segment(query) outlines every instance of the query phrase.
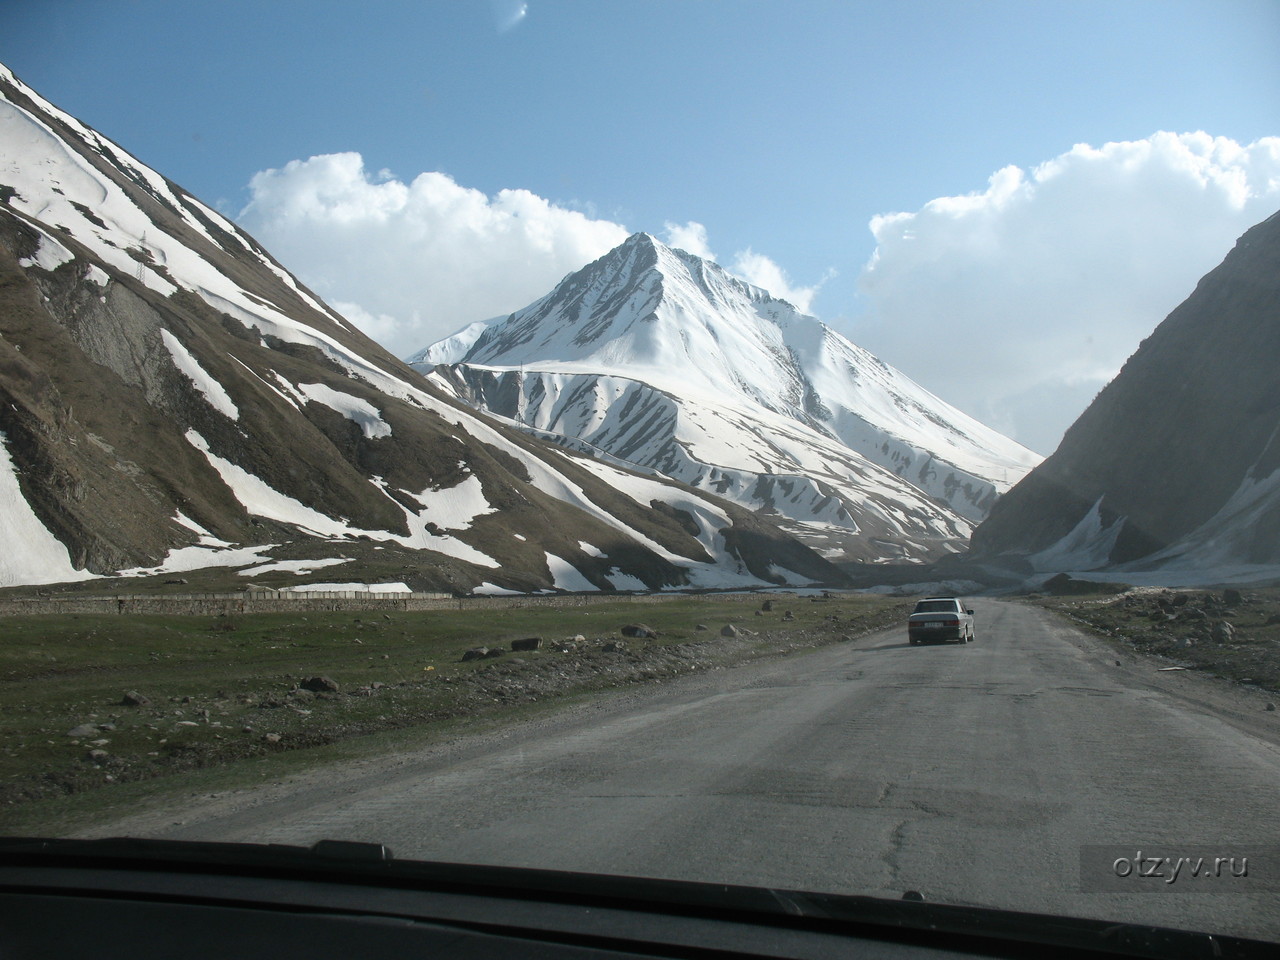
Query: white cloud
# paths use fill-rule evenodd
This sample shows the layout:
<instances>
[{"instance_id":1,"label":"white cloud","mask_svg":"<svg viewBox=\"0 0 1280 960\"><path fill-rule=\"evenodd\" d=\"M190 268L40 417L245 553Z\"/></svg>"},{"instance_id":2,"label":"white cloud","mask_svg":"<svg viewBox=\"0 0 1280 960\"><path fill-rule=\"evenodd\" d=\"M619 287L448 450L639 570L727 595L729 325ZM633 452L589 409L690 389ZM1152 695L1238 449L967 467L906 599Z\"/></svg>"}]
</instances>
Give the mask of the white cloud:
<instances>
[{"instance_id":1,"label":"white cloud","mask_svg":"<svg viewBox=\"0 0 1280 960\"><path fill-rule=\"evenodd\" d=\"M748 282L766 290L775 297L787 301L804 313L809 313L813 299L822 285L821 281L813 286L793 286L785 270L767 256L755 252L750 248L736 253L730 271Z\"/></svg>"},{"instance_id":2,"label":"white cloud","mask_svg":"<svg viewBox=\"0 0 1280 960\"><path fill-rule=\"evenodd\" d=\"M1157 324L1192 291L1198 280L1221 261L1239 235L1280 208L1280 138L1265 138L1246 146L1210 135L1158 133L1146 139L1094 147L1081 144L1027 172L1011 166L992 174L985 192L935 199L914 213L893 213L871 220L877 248L860 281L870 309L853 331L854 340L949 400L1040 451L1050 453L1065 429Z\"/></svg>"},{"instance_id":3,"label":"white cloud","mask_svg":"<svg viewBox=\"0 0 1280 960\"><path fill-rule=\"evenodd\" d=\"M394 354L407 355L472 322L512 312L548 293L563 276L609 251L628 236L626 227L559 207L525 190L504 190L492 197L458 185L444 173L423 173L406 184L385 171L370 177L358 152L315 156L256 174L250 184L252 199L237 219L308 285Z\"/></svg>"},{"instance_id":4,"label":"white cloud","mask_svg":"<svg viewBox=\"0 0 1280 960\"><path fill-rule=\"evenodd\" d=\"M695 221L690 221L683 225L668 221L664 223L665 242L668 246L685 251L706 260L714 261L718 258L709 247L707 231L704 225Z\"/></svg>"},{"instance_id":5,"label":"white cloud","mask_svg":"<svg viewBox=\"0 0 1280 960\"><path fill-rule=\"evenodd\" d=\"M379 343L385 345L411 339L416 340L418 315L416 313L404 320L383 313L373 314L358 303L334 300L328 304L368 336Z\"/></svg>"},{"instance_id":6,"label":"white cloud","mask_svg":"<svg viewBox=\"0 0 1280 960\"><path fill-rule=\"evenodd\" d=\"M806 314L810 311L812 302L826 278L811 287L793 285L786 271L770 258L749 248L736 252L732 263L727 269L733 274L781 299L786 300ZM710 248L706 226L691 220L682 225L667 220L664 224L665 243L707 260L716 261L717 257ZM829 271L827 277L834 275L834 271Z\"/></svg>"},{"instance_id":7,"label":"white cloud","mask_svg":"<svg viewBox=\"0 0 1280 960\"><path fill-rule=\"evenodd\" d=\"M358 152L316 156L255 174L250 183L252 199L237 219L306 283L365 333L398 355L407 356L477 320L486 320L522 308L549 292L561 279L621 243L628 235L627 227L559 206L524 190L504 190L492 197L459 185L442 172L422 173L406 184L385 170L371 176ZM748 249L736 254L730 271L807 311L819 286L793 286L785 271L769 258ZM664 224L666 243L714 261L704 224Z\"/></svg>"}]
</instances>

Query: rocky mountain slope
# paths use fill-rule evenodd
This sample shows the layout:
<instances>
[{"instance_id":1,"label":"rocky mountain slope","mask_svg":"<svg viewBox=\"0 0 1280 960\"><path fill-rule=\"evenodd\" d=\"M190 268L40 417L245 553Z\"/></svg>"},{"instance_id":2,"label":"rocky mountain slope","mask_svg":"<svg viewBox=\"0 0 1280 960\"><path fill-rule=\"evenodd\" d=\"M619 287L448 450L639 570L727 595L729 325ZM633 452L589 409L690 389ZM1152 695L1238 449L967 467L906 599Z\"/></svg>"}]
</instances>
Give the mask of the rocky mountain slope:
<instances>
[{"instance_id":1,"label":"rocky mountain slope","mask_svg":"<svg viewBox=\"0 0 1280 960\"><path fill-rule=\"evenodd\" d=\"M310 577L323 567L336 582L361 578L360 562L378 558L411 588L467 591L733 586L836 578L832 566L764 520L718 498L565 451L475 413L369 340L307 290L235 225L95 131L51 105L0 66L0 540L0 586L231 565L272 586Z\"/></svg>"},{"instance_id":2,"label":"rocky mountain slope","mask_svg":"<svg viewBox=\"0 0 1280 960\"><path fill-rule=\"evenodd\" d=\"M921 560L958 548L1001 493L1041 458L948 405L812 317L706 261L641 233L564 280L549 295L508 317L470 326L410 359L471 403L550 439L718 493L748 508L778 514L799 534L847 557L868 560Z\"/></svg>"},{"instance_id":3,"label":"rocky mountain slope","mask_svg":"<svg viewBox=\"0 0 1280 960\"><path fill-rule=\"evenodd\" d=\"M974 560L1009 564L1026 572L1159 569L1205 583L1236 569L1280 564L1280 314L1280 217L1280 213L1247 231L1218 268L1203 277L1192 294L1164 320L1066 434L1057 452L1002 498L971 540Z\"/></svg>"}]
</instances>

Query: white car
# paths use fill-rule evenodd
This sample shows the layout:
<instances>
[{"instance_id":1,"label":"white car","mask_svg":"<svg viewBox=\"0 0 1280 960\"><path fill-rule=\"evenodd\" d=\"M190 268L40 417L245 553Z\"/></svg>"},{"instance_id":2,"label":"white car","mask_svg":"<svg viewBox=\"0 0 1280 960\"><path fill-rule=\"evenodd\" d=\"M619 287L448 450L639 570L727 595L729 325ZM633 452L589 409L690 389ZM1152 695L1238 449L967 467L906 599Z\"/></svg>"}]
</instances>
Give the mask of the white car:
<instances>
[{"instance_id":1,"label":"white car","mask_svg":"<svg viewBox=\"0 0 1280 960\"><path fill-rule=\"evenodd\" d=\"M919 601L908 621L908 637L911 644L929 641L954 641L959 643L972 642L974 638L973 609L967 609L959 599L952 597L929 597Z\"/></svg>"}]
</instances>

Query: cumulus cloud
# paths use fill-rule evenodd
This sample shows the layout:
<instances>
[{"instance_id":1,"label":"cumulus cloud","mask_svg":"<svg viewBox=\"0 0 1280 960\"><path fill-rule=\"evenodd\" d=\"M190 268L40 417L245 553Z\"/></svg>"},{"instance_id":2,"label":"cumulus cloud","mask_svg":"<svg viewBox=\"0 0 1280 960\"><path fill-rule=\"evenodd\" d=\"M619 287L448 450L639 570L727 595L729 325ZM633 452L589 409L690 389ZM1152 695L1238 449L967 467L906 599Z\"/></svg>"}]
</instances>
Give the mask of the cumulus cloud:
<instances>
[{"instance_id":1,"label":"cumulus cloud","mask_svg":"<svg viewBox=\"0 0 1280 960\"><path fill-rule=\"evenodd\" d=\"M1151 331L1227 253L1239 235L1280 208L1280 138L1266 138L1247 145L1202 133L1160 133L1139 141L1077 146L1028 172L1013 166L995 172L982 192L935 199L917 211L878 215L870 224L877 246L859 281L869 309L853 329L853 339L953 403L1045 454L1052 451L1066 428Z\"/></svg>"},{"instance_id":2,"label":"cumulus cloud","mask_svg":"<svg viewBox=\"0 0 1280 960\"><path fill-rule=\"evenodd\" d=\"M396 354L407 356L473 322L512 313L549 292L563 277L619 245L630 232L622 225L558 206L526 190L504 190L491 197L458 184L442 172L423 173L406 183L384 170L372 175L357 152L316 156L257 173L250 182L251 200L237 220L315 291L364 332ZM793 287L784 271L768 258L748 250L738 253L730 270L807 310L816 288ZM714 260L703 224L665 224L667 243Z\"/></svg>"},{"instance_id":3,"label":"cumulus cloud","mask_svg":"<svg viewBox=\"0 0 1280 960\"><path fill-rule=\"evenodd\" d=\"M715 261L717 257L711 250L709 245L707 231L704 225L695 221L690 221L683 225L667 221L664 225L664 240L667 245L707 260Z\"/></svg>"},{"instance_id":4,"label":"cumulus cloud","mask_svg":"<svg viewBox=\"0 0 1280 960\"><path fill-rule=\"evenodd\" d=\"M415 313L409 317L402 319L383 313L373 314L358 303L336 300L328 304L368 336L379 343L385 345L416 338L419 316Z\"/></svg>"},{"instance_id":5,"label":"cumulus cloud","mask_svg":"<svg viewBox=\"0 0 1280 960\"><path fill-rule=\"evenodd\" d=\"M628 236L626 227L566 209L524 190L503 190L492 197L459 185L442 172L422 173L406 184L384 171L371 177L358 152L315 156L256 174L250 182L251 200L237 219L307 284L377 341L399 355L408 355L470 323L515 311L547 293L563 276L609 251Z\"/></svg>"},{"instance_id":6,"label":"cumulus cloud","mask_svg":"<svg viewBox=\"0 0 1280 960\"><path fill-rule=\"evenodd\" d=\"M770 258L749 248L734 254L733 262L726 268L733 274L756 286L763 288L776 297L787 301L807 314L823 281L811 286L794 285L785 270ZM693 220L682 225L668 221L664 225L664 238L667 245L715 262L717 257L710 248L707 231L704 225Z\"/></svg>"},{"instance_id":7,"label":"cumulus cloud","mask_svg":"<svg viewBox=\"0 0 1280 960\"><path fill-rule=\"evenodd\" d=\"M731 272L753 284L766 290L777 298L787 301L804 313L809 313L813 299L821 287L822 281L812 286L793 285L786 271L768 257L748 249L738 252L729 268Z\"/></svg>"}]
</instances>

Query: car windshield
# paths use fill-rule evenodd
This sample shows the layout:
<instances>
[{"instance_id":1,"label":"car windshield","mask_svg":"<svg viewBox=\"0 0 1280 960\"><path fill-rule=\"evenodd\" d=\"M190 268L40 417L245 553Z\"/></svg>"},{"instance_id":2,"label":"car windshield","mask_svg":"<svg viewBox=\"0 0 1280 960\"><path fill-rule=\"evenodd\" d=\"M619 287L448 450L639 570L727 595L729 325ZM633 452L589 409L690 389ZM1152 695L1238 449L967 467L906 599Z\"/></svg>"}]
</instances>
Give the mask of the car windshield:
<instances>
[{"instance_id":1,"label":"car windshield","mask_svg":"<svg viewBox=\"0 0 1280 960\"><path fill-rule=\"evenodd\" d=\"M398 857L852 894L1172 927L1280 941L1276 797L1280 774L1280 494L1275 381L1280 295L1280 6L1271 2L975 3L518 0L175 4L9 0L0 54L0 834L302 844L328 839L385 843Z\"/></svg>"}]
</instances>

